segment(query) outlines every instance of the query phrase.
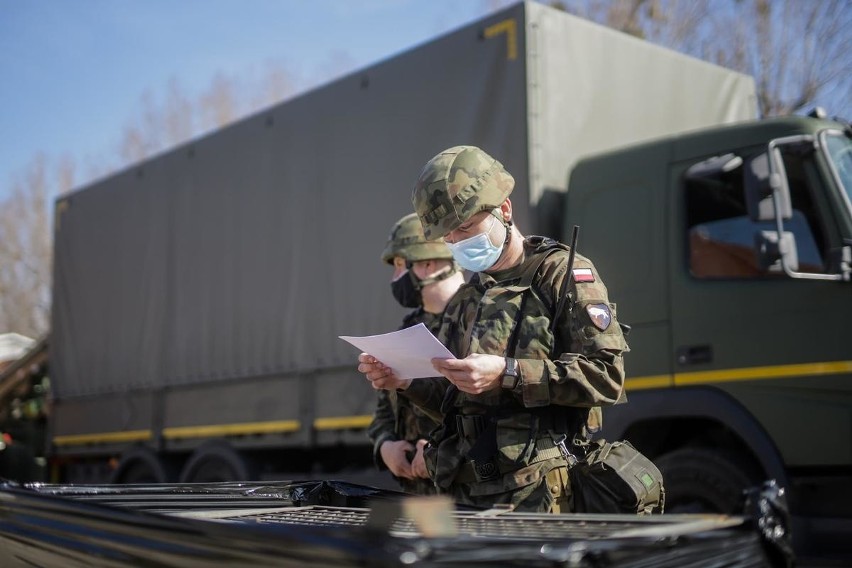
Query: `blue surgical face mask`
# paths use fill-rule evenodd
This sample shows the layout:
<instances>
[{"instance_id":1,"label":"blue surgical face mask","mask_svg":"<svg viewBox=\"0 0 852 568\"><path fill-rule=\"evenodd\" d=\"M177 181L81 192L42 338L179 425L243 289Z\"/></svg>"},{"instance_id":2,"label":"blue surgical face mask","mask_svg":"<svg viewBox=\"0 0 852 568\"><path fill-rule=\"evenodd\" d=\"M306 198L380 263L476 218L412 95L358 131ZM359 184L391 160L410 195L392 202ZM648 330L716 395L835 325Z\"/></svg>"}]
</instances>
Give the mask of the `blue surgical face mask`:
<instances>
[{"instance_id":1,"label":"blue surgical face mask","mask_svg":"<svg viewBox=\"0 0 852 568\"><path fill-rule=\"evenodd\" d=\"M446 243L455 260L462 268L474 272L481 272L487 270L493 266L499 258L503 249L503 243L495 246L490 240L489 235L496 220L495 216L488 230L456 243Z\"/></svg>"}]
</instances>

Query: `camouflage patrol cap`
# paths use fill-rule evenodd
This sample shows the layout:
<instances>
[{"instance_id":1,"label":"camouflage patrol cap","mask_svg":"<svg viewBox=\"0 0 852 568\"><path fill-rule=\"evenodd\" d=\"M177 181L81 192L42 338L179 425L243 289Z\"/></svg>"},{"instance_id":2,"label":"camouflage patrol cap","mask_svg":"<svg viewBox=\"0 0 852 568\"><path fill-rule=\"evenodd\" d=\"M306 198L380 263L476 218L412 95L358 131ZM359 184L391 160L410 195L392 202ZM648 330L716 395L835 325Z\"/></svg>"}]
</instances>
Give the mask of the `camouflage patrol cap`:
<instances>
[{"instance_id":1,"label":"camouflage patrol cap","mask_svg":"<svg viewBox=\"0 0 852 568\"><path fill-rule=\"evenodd\" d=\"M399 256L410 262L437 259L452 259L452 255L446 244L440 240L427 241L424 235L423 229L419 219L415 213L411 213L398 220L392 229L381 257L384 262L392 265L394 257Z\"/></svg>"},{"instance_id":2,"label":"camouflage patrol cap","mask_svg":"<svg viewBox=\"0 0 852 568\"><path fill-rule=\"evenodd\" d=\"M421 220L426 238L431 239L443 237L480 211L489 211L501 205L510 194L514 186L514 178L503 168L502 164L479 148L472 146L456 146L443 151L428 162L422 170L413 192L412 201L416 212Z\"/></svg>"}]
</instances>

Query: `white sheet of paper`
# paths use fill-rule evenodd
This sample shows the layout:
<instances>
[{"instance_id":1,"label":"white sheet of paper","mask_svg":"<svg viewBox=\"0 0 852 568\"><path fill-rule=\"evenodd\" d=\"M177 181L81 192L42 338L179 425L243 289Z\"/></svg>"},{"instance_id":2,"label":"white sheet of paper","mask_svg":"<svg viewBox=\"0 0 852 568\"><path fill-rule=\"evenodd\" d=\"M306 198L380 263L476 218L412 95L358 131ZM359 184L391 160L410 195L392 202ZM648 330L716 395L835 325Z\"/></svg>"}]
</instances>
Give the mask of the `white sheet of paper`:
<instances>
[{"instance_id":1,"label":"white sheet of paper","mask_svg":"<svg viewBox=\"0 0 852 568\"><path fill-rule=\"evenodd\" d=\"M392 369L398 377L403 379L439 376L431 364L431 358L456 358L434 336L422 322L414 326L390 333L363 337L343 336L338 336L367 354L368 353Z\"/></svg>"}]
</instances>

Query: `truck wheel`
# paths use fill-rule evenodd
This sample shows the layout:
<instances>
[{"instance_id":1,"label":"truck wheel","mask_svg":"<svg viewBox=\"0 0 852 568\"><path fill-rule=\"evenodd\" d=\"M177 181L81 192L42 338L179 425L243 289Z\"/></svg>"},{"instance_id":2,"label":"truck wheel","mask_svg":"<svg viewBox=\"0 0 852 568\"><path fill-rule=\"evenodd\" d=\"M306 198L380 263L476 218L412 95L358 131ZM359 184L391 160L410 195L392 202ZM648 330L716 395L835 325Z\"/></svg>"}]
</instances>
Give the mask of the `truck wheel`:
<instances>
[{"instance_id":1,"label":"truck wheel","mask_svg":"<svg viewBox=\"0 0 852 568\"><path fill-rule=\"evenodd\" d=\"M655 463L663 475L665 494L665 513L708 513L737 514L742 513L743 500L742 495L744 490L754 484L752 480L743 468L725 454L701 448L695 449L686 448L673 451L656 458Z\"/></svg>"},{"instance_id":2,"label":"truck wheel","mask_svg":"<svg viewBox=\"0 0 852 568\"><path fill-rule=\"evenodd\" d=\"M124 453L117 467L110 477L110 483L127 484L158 483L166 483L174 481L174 471L155 451L150 448L142 446L136 446Z\"/></svg>"},{"instance_id":3,"label":"truck wheel","mask_svg":"<svg viewBox=\"0 0 852 568\"><path fill-rule=\"evenodd\" d=\"M221 443L214 443L202 446L196 450L185 466L181 475L181 482L193 483L197 482L202 483L252 480L256 477L251 462L227 444Z\"/></svg>"}]
</instances>

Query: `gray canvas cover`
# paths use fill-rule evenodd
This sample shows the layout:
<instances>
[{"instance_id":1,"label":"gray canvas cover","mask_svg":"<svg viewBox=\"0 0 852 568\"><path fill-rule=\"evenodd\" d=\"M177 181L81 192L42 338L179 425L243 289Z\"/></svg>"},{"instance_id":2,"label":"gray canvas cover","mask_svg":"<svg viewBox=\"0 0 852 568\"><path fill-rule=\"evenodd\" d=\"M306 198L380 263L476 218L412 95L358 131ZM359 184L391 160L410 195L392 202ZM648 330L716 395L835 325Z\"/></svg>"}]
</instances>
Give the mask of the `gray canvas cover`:
<instances>
[{"instance_id":1,"label":"gray canvas cover","mask_svg":"<svg viewBox=\"0 0 852 568\"><path fill-rule=\"evenodd\" d=\"M352 380L362 380L355 370L357 351L337 336L371 334L397 329L406 311L395 304L389 289L390 270L379 258L393 222L411 210L410 194L422 165L444 148L460 143L484 146L519 176L526 170L524 58L507 59L504 38L482 39L483 26L509 18L523 22L524 6L520 5L303 95L62 198L57 204L56 225L53 370L58 397L259 376L317 372L343 366L352 368Z\"/></svg>"},{"instance_id":2,"label":"gray canvas cover","mask_svg":"<svg viewBox=\"0 0 852 568\"><path fill-rule=\"evenodd\" d=\"M548 191L565 191L571 167L584 156L655 138L710 126L756 118L757 104L754 81L751 77L696 59L533 2L527 5L527 50L530 157L530 201L535 204Z\"/></svg>"},{"instance_id":3,"label":"gray canvas cover","mask_svg":"<svg viewBox=\"0 0 852 568\"><path fill-rule=\"evenodd\" d=\"M500 160L517 180L513 201L518 225L525 234L544 230L531 209L546 190L565 191L570 166L581 155L617 143L626 143L681 128L691 128L752 116L753 82L742 76L647 44L534 3L520 4L271 108L59 199L56 208L52 370L58 398L271 376L325 374L352 368L352 380L364 380L354 370L357 352L337 336L383 333L397 328L405 311L394 303L389 290L389 268L378 259L392 224L411 210L410 193L422 165L439 151L458 144L478 145Z\"/></svg>"}]
</instances>

